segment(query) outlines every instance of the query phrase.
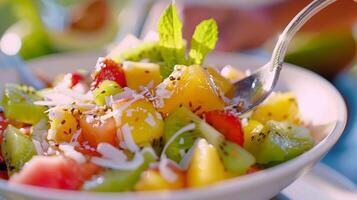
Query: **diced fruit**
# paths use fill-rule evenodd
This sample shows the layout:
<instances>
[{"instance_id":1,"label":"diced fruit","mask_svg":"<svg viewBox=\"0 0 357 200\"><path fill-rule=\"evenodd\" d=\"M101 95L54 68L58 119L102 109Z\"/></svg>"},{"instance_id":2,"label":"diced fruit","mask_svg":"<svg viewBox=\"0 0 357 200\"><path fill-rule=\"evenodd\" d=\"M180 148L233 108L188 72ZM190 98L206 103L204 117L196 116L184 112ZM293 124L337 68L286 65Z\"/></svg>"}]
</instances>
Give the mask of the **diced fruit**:
<instances>
[{"instance_id":1,"label":"diced fruit","mask_svg":"<svg viewBox=\"0 0 357 200\"><path fill-rule=\"evenodd\" d=\"M49 112L50 128L47 138L48 140L52 140L58 143L63 142L70 142L72 138L74 133L78 130L78 123L77 119L73 116L70 108L62 107L55 107L57 108L53 109Z\"/></svg>"},{"instance_id":2,"label":"diced fruit","mask_svg":"<svg viewBox=\"0 0 357 200\"><path fill-rule=\"evenodd\" d=\"M208 73L212 76L214 83L220 88L223 93L224 94L225 94L231 90L233 86L229 79L227 79L217 72L215 68L210 67L208 68L207 69Z\"/></svg>"},{"instance_id":3,"label":"diced fruit","mask_svg":"<svg viewBox=\"0 0 357 200\"><path fill-rule=\"evenodd\" d=\"M238 81L244 78L245 76L245 74L241 71L240 71L237 69L229 65L225 66L221 71L221 75L232 82L233 82L233 83Z\"/></svg>"},{"instance_id":4,"label":"diced fruit","mask_svg":"<svg viewBox=\"0 0 357 200\"><path fill-rule=\"evenodd\" d=\"M231 113L226 111L210 111L212 112L208 112L204 113L204 117L207 123L211 125L216 129L222 134L226 137L225 138L241 146L243 146L244 142L244 136L242 126L239 117L238 117Z\"/></svg>"},{"instance_id":5,"label":"diced fruit","mask_svg":"<svg viewBox=\"0 0 357 200\"><path fill-rule=\"evenodd\" d=\"M229 141L224 140L224 136L208 124L202 120L197 126L202 135L206 138L208 142L216 147L226 169L230 172L235 175L241 175L245 173L251 165L252 166L255 162L255 158L247 151L237 144Z\"/></svg>"},{"instance_id":6,"label":"diced fruit","mask_svg":"<svg viewBox=\"0 0 357 200\"><path fill-rule=\"evenodd\" d=\"M60 156L36 156L30 160L19 173L15 174L10 178L9 183L17 183L44 187L49 188L76 190L80 189L84 182L89 179L95 174L100 172L101 168L91 163L87 163L81 164L71 159Z\"/></svg>"},{"instance_id":7,"label":"diced fruit","mask_svg":"<svg viewBox=\"0 0 357 200\"><path fill-rule=\"evenodd\" d=\"M118 108L125 107L122 113L121 120L121 128L123 135L123 127L127 125L130 129L132 138L137 145L143 146L154 141L159 139L163 136L164 126L163 120L160 114L156 111L151 102L144 99L139 99L132 102L129 100L121 101L113 106L114 109Z\"/></svg>"},{"instance_id":8,"label":"diced fruit","mask_svg":"<svg viewBox=\"0 0 357 200\"><path fill-rule=\"evenodd\" d=\"M140 61L144 59L149 59L149 61L153 63L156 62L161 61L163 60L160 52L160 48L158 42L142 42L138 47L125 51L123 55L124 59L124 60L131 61Z\"/></svg>"},{"instance_id":9,"label":"diced fruit","mask_svg":"<svg viewBox=\"0 0 357 200\"><path fill-rule=\"evenodd\" d=\"M220 159L217 149L212 145L208 144L206 140L200 139L197 146L194 151L192 159L189 168L187 172L187 183L189 187L200 187L212 184L223 180L227 178L227 174L223 165Z\"/></svg>"},{"instance_id":10,"label":"diced fruit","mask_svg":"<svg viewBox=\"0 0 357 200\"><path fill-rule=\"evenodd\" d=\"M85 144L86 143L92 147L96 148L98 144L103 143L108 143L114 146L118 146L117 132L115 120L112 118L107 119L103 121L98 118L96 118L92 115L85 115L80 118L79 123L80 127L82 131L78 139L81 144Z\"/></svg>"},{"instance_id":11,"label":"diced fruit","mask_svg":"<svg viewBox=\"0 0 357 200\"><path fill-rule=\"evenodd\" d=\"M252 165L255 164L255 158L246 150L240 146L235 143L233 143L229 141L224 141L221 145L218 150L221 156L223 163L227 170L233 174L234 175L241 175L245 174Z\"/></svg>"},{"instance_id":12,"label":"diced fruit","mask_svg":"<svg viewBox=\"0 0 357 200\"><path fill-rule=\"evenodd\" d=\"M97 88L93 91L93 95L95 100L95 103L102 106L105 105L106 101L105 102L105 97L109 96L113 96L116 94L120 93L122 90L122 89L119 84L114 81L106 80L101 83L100 84L98 88Z\"/></svg>"},{"instance_id":13,"label":"diced fruit","mask_svg":"<svg viewBox=\"0 0 357 200\"><path fill-rule=\"evenodd\" d=\"M178 131L185 126L193 122L193 118L196 121L201 120L197 116L184 107L174 110L165 120L164 137L165 144L170 138ZM166 152L166 156L170 159L178 163L182 160L182 152L186 153L192 146L197 138L200 136L200 132L196 129L195 130L184 133L179 136L167 147Z\"/></svg>"},{"instance_id":14,"label":"diced fruit","mask_svg":"<svg viewBox=\"0 0 357 200\"><path fill-rule=\"evenodd\" d=\"M89 181L85 183L82 189L90 191L101 192L118 192L129 191L134 189L135 185L140 179L142 172L146 170L151 162L155 160L150 153L143 153L144 161L138 168L131 170L109 170L105 171L98 176Z\"/></svg>"},{"instance_id":15,"label":"diced fruit","mask_svg":"<svg viewBox=\"0 0 357 200\"><path fill-rule=\"evenodd\" d=\"M157 84L161 83L162 79L160 72L160 67L158 64L152 63L127 62L126 62L123 62L123 67L128 87L135 90L139 90L141 86L147 86L152 80L153 86L159 85Z\"/></svg>"},{"instance_id":16,"label":"diced fruit","mask_svg":"<svg viewBox=\"0 0 357 200\"><path fill-rule=\"evenodd\" d=\"M250 174L263 170L262 168L255 166L253 166L249 168L247 172L247 174Z\"/></svg>"},{"instance_id":17,"label":"diced fruit","mask_svg":"<svg viewBox=\"0 0 357 200\"><path fill-rule=\"evenodd\" d=\"M264 125L257 121L249 119L248 123L245 127L244 125L244 139L245 137L244 148L249 150L252 143L252 137L254 140L254 137L258 137L258 136L262 131L264 127Z\"/></svg>"},{"instance_id":18,"label":"diced fruit","mask_svg":"<svg viewBox=\"0 0 357 200\"><path fill-rule=\"evenodd\" d=\"M224 166L228 171L234 175L241 175L247 172L248 168L255 163L254 157L248 152L238 145L234 143L225 140L224 136L216 130L185 107L177 108L173 113L174 116L181 116L176 118L178 120L182 120L183 123L186 120L190 119L188 124L193 122L196 126L195 131L199 132L199 136L203 137L218 150L218 152L223 162ZM176 152L180 149L176 147L177 148L172 148L172 151ZM177 122L172 124L177 124L182 125ZM191 140L193 141L194 136ZM174 113L180 113L178 114Z\"/></svg>"},{"instance_id":19,"label":"diced fruit","mask_svg":"<svg viewBox=\"0 0 357 200\"><path fill-rule=\"evenodd\" d=\"M7 167L9 175L10 174L17 172L23 167L26 162L30 160L33 156L37 154L35 147L31 139L27 136L23 134L20 130L16 128L11 125L9 125L5 131L4 134L4 140L2 141L1 148L2 154L5 160Z\"/></svg>"},{"instance_id":20,"label":"diced fruit","mask_svg":"<svg viewBox=\"0 0 357 200\"><path fill-rule=\"evenodd\" d=\"M38 106L34 104L34 102L42 99L34 89L30 87L11 84L5 85L4 95L2 101L2 105L4 109L5 114L8 119L29 124L35 124L41 119L46 117L45 110L46 112L46 107L42 106Z\"/></svg>"},{"instance_id":21,"label":"diced fruit","mask_svg":"<svg viewBox=\"0 0 357 200\"><path fill-rule=\"evenodd\" d=\"M8 180L9 176L8 178L8 173L5 171L0 171L0 179Z\"/></svg>"},{"instance_id":22,"label":"diced fruit","mask_svg":"<svg viewBox=\"0 0 357 200\"><path fill-rule=\"evenodd\" d=\"M204 112L215 110L222 110L225 105L218 91L213 82L209 77L208 72L201 67L196 65L192 66L175 66L174 72L159 85L156 89L156 95L163 98L158 99L160 100L157 105L159 111L165 113L169 113L181 105L181 106L185 106L195 113L200 114Z\"/></svg>"},{"instance_id":23,"label":"diced fruit","mask_svg":"<svg viewBox=\"0 0 357 200\"><path fill-rule=\"evenodd\" d=\"M92 84L92 89L93 89L97 88L100 84L102 82L105 80L109 80L114 81L120 85L122 87L126 87L127 85L123 69L122 70L122 65L117 63L114 61L108 58L105 59L100 61L96 64L101 68L94 74L94 80Z\"/></svg>"},{"instance_id":24,"label":"diced fruit","mask_svg":"<svg viewBox=\"0 0 357 200\"><path fill-rule=\"evenodd\" d=\"M84 80L83 74L82 76L80 73L73 72L72 74L71 72L71 87L73 87L77 85L80 81Z\"/></svg>"},{"instance_id":25,"label":"diced fruit","mask_svg":"<svg viewBox=\"0 0 357 200\"><path fill-rule=\"evenodd\" d=\"M258 121L264 124L268 121L270 120L279 121L287 121L295 124L299 124L299 110L296 98L294 94L288 93L277 93L275 94L274 94L270 97L268 99L264 104L260 105L254 110L252 114L251 119Z\"/></svg>"},{"instance_id":26,"label":"diced fruit","mask_svg":"<svg viewBox=\"0 0 357 200\"><path fill-rule=\"evenodd\" d=\"M265 126L263 130L258 134L253 135L250 139L251 140L251 144L247 150L251 152L257 159L257 163L264 164L276 164L293 158L299 155L313 147L314 141L310 134L309 130L305 128L299 127L287 122L268 121Z\"/></svg>"},{"instance_id":27,"label":"diced fruit","mask_svg":"<svg viewBox=\"0 0 357 200\"><path fill-rule=\"evenodd\" d=\"M183 188L185 185L185 176L184 172L178 169L176 169L172 167L172 169L175 173L177 175L177 179L173 182L171 182L165 179L160 173L157 169L148 169L142 173L141 177L139 181L135 186L135 190L140 191L164 190L171 190Z\"/></svg>"},{"instance_id":28,"label":"diced fruit","mask_svg":"<svg viewBox=\"0 0 357 200\"><path fill-rule=\"evenodd\" d=\"M36 140L40 142L41 142L47 139L46 137L48 133L49 128L50 130L50 125L48 119L42 119L36 124L31 127L30 132L31 138Z\"/></svg>"},{"instance_id":29,"label":"diced fruit","mask_svg":"<svg viewBox=\"0 0 357 200\"><path fill-rule=\"evenodd\" d=\"M3 138L3 134L2 134L7 127L8 126L8 122L4 114L4 112L3 114L0 110L0 142L1 142Z\"/></svg>"}]
</instances>

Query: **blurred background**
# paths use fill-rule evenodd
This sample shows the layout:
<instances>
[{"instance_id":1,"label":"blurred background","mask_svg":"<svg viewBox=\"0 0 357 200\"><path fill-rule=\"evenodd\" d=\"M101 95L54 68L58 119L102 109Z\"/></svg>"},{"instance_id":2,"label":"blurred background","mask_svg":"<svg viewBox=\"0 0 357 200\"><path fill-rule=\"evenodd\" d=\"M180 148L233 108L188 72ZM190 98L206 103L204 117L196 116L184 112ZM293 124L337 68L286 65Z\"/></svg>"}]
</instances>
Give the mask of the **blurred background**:
<instances>
[{"instance_id":1,"label":"blurred background","mask_svg":"<svg viewBox=\"0 0 357 200\"><path fill-rule=\"evenodd\" d=\"M159 15L163 5L167 5L168 1L142 0L0 0L0 48L11 54L18 53L23 59L28 60L51 54L69 51L82 51L101 50L113 44L125 35L131 33L138 36L143 35L150 29L153 17ZM357 3L353 0L340 0L315 16L312 20L308 22L295 38L290 46L286 61L312 70L322 75L335 84L344 96L348 104L349 110L349 118L348 127L339 142L329 154L322 161L342 173L357 184L357 160L353 158L357 153L357 45ZM212 17L217 20L220 30L220 38L216 51L224 51L244 53L268 58L280 32L298 11L308 4L312 0L219 0L219 6L216 0L176 0L180 5L184 22L184 37L190 37L196 24L203 19Z\"/></svg>"}]
</instances>

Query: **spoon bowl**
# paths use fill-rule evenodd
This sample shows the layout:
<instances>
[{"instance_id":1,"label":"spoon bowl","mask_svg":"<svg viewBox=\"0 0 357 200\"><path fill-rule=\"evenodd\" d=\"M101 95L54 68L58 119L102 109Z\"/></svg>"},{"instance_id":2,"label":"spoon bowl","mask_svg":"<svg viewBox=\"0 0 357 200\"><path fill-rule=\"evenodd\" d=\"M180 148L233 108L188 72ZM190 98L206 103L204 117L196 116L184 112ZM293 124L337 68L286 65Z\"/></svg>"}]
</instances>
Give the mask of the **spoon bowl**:
<instances>
[{"instance_id":1,"label":"spoon bowl","mask_svg":"<svg viewBox=\"0 0 357 200\"><path fill-rule=\"evenodd\" d=\"M279 78L280 72L282 68L283 64L283 60L287 50L287 48L292 38L299 29L313 16L318 12L329 5L335 2L337 0L314 0L294 17L281 34L272 54L271 60L266 64L250 75L239 81L234 84L235 96L233 103L237 105L239 114L243 114L253 109L261 103L270 95L274 88Z\"/></svg>"}]
</instances>

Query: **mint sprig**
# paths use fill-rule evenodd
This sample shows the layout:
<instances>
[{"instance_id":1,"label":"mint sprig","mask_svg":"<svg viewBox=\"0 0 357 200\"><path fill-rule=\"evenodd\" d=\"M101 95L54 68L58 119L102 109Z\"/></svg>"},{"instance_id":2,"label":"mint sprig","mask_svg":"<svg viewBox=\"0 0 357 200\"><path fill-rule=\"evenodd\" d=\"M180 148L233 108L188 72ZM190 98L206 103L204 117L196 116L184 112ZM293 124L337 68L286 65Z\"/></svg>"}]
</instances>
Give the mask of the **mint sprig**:
<instances>
[{"instance_id":1,"label":"mint sprig","mask_svg":"<svg viewBox=\"0 0 357 200\"><path fill-rule=\"evenodd\" d=\"M206 55L214 49L217 41L218 39L218 27L216 21L213 19L209 19L201 22L196 28L193 35L191 42L191 49L189 53L189 58L190 64L201 64L203 61Z\"/></svg>"},{"instance_id":2,"label":"mint sprig","mask_svg":"<svg viewBox=\"0 0 357 200\"><path fill-rule=\"evenodd\" d=\"M161 70L165 73L164 76L168 76L167 72L170 72L176 64L186 64L185 52L185 48L184 43L182 36L182 23L177 13L176 7L172 3L165 11L161 17L159 21L158 29L160 40L159 39L160 52L165 63L164 66L166 68L170 68L167 70Z\"/></svg>"}]
</instances>

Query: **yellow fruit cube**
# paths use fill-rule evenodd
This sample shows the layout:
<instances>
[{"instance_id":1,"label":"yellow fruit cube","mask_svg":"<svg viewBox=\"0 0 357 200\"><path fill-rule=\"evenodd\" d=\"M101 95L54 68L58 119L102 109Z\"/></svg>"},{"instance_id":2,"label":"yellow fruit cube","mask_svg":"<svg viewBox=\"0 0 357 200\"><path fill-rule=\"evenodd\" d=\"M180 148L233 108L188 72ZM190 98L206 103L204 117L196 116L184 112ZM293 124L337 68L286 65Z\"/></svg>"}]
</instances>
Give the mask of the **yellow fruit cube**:
<instances>
[{"instance_id":1,"label":"yellow fruit cube","mask_svg":"<svg viewBox=\"0 0 357 200\"><path fill-rule=\"evenodd\" d=\"M214 68L210 67L208 68L207 69L208 73L212 76L213 79L215 84L221 89L224 94L225 94L232 89L233 85L230 81L217 72Z\"/></svg>"},{"instance_id":2,"label":"yellow fruit cube","mask_svg":"<svg viewBox=\"0 0 357 200\"><path fill-rule=\"evenodd\" d=\"M144 99L139 99L131 103L130 104L130 100L127 100L119 102L112 107L115 109L119 109L123 106L127 108L122 109L122 114L120 122L120 126L123 133L123 126L126 126L130 128L131 135L134 141L137 145L142 146L153 141L154 139L158 139L163 136L164 127L164 123L161 115L156 111L151 102ZM130 105L126 106L129 101Z\"/></svg>"},{"instance_id":3,"label":"yellow fruit cube","mask_svg":"<svg viewBox=\"0 0 357 200\"><path fill-rule=\"evenodd\" d=\"M169 113L175 109L180 106L184 106L188 108L193 112L197 114L200 114L206 111L218 110L222 110L225 105L223 100L213 82L209 77L209 74L201 66L195 65L193 66L176 66L174 72L167 78L156 88L155 93L159 100L164 101L157 103L158 111L165 113Z\"/></svg>"},{"instance_id":4,"label":"yellow fruit cube","mask_svg":"<svg viewBox=\"0 0 357 200\"><path fill-rule=\"evenodd\" d=\"M134 190L141 191L164 190L170 190L183 188L185 185L185 175L182 171L174 170L177 176L177 178L174 182L170 182L163 177L157 169L149 169L142 173L140 180L136 185Z\"/></svg>"},{"instance_id":5,"label":"yellow fruit cube","mask_svg":"<svg viewBox=\"0 0 357 200\"><path fill-rule=\"evenodd\" d=\"M212 184L221 181L225 179L229 176L226 172L218 153L216 148L212 145L208 144L206 140L201 139L198 143L194 151L192 159L187 174L187 181L188 187L200 187Z\"/></svg>"},{"instance_id":6,"label":"yellow fruit cube","mask_svg":"<svg viewBox=\"0 0 357 200\"><path fill-rule=\"evenodd\" d=\"M290 93L275 93L267 99L267 101L263 104L259 106L254 110L252 114L251 119L258 121L264 124L268 121L270 120L281 121L285 121L290 122L295 124L299 124L300 120L299 119L299 110L296 98L294 94Z\"/></svg>"},{"instance_id":7,"label":"yellow fruit cube","mask_svg":"<svg viewBox=\"0 0 357 200\"><path fill-rule=\"evenodd\" d=\"M123 63L123 66L124 72L128 87L135 90L139 90L141 85L142 86L147 86L152 80L154 86L158 85L162 80L162 78L160 72L160 67L158 64L152 63L146 63L130 62L128 61Z\"/></svg>"},{"instance_id":8,"label":"yellow fruit cube","mask_svg":"<svg viewBox=\"0 0 357 200\"><path fill-rule=\"evenodd\" d=\"M221 71L221 75L225 78L231 81L231 82L235 82L240 80L244 78L245 77L245 73L229 65L225 66Z\"/></svg>"},{"instance_id":9,"label":"yellow fruit cube","mask_svg":"<svg viewBox=\"0 0 357 200\"><path fill-rule=\"evenodd\" d=\"M73 116L69 108L63 108L59 107L55 109L54 109L49 112L50 128L47 140L52 140L59 143L62 142L70 142L72 138L74 133L78 130L78 123L77 119Z\"/></svg>"},{"instance_id":10,"label":"yellow fruit cube","mask_svg":"<svg viewBox=\"0 0 357 200\"><path fill-rule=\"evenodd\" d=\"M262 131L264 127L264 125L257 121L253 120L249 120L248 124L243 127L244 133L244 148L247 149L251 146L253 138L260 134Z\"/></svg>"}]
</instances>

